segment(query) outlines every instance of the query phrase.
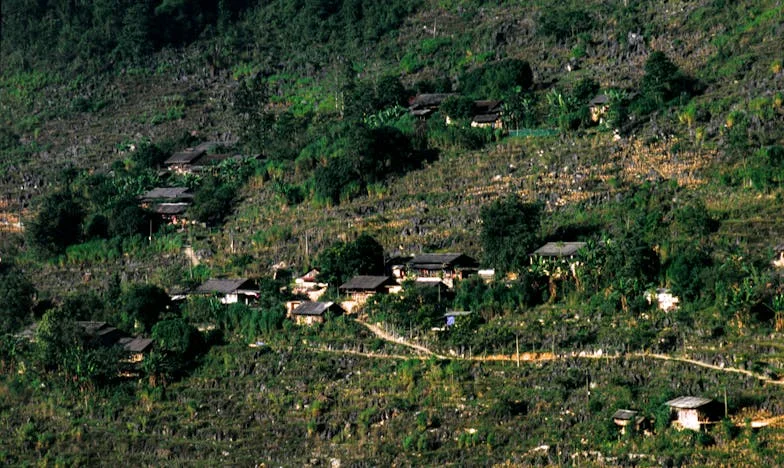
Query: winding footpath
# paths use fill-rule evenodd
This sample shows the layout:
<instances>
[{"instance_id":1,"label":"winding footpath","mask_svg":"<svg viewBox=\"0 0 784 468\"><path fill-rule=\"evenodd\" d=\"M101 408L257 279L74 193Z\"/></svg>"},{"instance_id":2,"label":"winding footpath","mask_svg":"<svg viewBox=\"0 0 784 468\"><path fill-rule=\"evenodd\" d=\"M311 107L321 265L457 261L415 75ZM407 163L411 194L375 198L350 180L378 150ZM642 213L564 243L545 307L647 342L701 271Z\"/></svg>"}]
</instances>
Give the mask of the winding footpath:
<instances>
[{"instance_id":1,"label":"winding footpath","mask_svg":"<svg viewBox=\"0 0 784 468\"><path fill-rule=\"evenodd\" d=\"M784 380L778 380L744 369L715 365L689 358L655 353L643 352L625 353L608 355L579 352L574 352L565 354L541 353L524 353L512 355L494 355L465 357L461 356L447 356L437 353L426 347L409 341L402 337L388 333L376 324L372 324L361 320L355 321L369 330L379 338L389 342L409 348L424 356L409 356L368 353L347 350L327 349L319 349L323 351L355 354L373 358L392 359L433 358L447 360L457 360L487 362L505 361L510 362L543 362L569 358L596 359L616 359L627 358L654 359L666 361L680 362L714 370L720 372L741 374L761 381L768 384L779 385L784 385Z\"/></svg>"}]
</instances>

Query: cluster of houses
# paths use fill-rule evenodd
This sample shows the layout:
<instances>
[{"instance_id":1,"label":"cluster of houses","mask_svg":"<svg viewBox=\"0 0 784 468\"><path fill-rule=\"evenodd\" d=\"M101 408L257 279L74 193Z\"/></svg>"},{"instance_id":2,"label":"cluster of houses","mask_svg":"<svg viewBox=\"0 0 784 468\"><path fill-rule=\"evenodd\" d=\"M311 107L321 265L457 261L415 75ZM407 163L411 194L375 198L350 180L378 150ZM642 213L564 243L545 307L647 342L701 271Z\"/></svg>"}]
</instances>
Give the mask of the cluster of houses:
<instances>
[{"instance_id":1,"label":"cluster of houses","mask_svg":"<svg viewBox=\"0 0 784 468\"><path fill-rule=\"evenodd\" d=\"M187 187L180 187L169 186L165 187L156 187L144 193L138 197L140 207L152 214L157 222L161 224L169 224L180 225L188 223L187 213L192 203L194 195ZM206 142L197 146L186 148L172 155L163 164L166 173L182 175L203 173L222 161L247 159L247 157L239 154L217 153L212 152L221 145L217 142Z\"/></svg>"},{"instance_id":2,"label":"cluster of houses","mask_svg":"<svg viewBox=\"0 0 784 468\"><path fill-rule=\"evenodd\" d=\"M106 322L100 321L76 321L75 324L85 344L92 347L110 348L117 347L125 354L121 361L123 367L122 371L124 375L131 374L135 371L135 365L141 362L148 353L153 349L154 343L153 339L140 336L131 336ZM34 323L21 332L17 336L32 342L36 340L38 324Z\"/></svg>"},{"instance_id":3,"label":"cluster of houses","mask_svg":"<svg viewBox=\"0 0 784 468\"><path fill-rule=\"evenodd\" d=\"M502 115L503 101L499 100L477 100L473 102L472 116L470 123L471 127L480 128L503 129ZM431 93L427 94L419 94L410 99L409 104L409 111L413 117L426 118L438 111L443 101L448 98L457 96L457 94L451 93ZM445 116L446 122L449 126L453 121L449 116Z\"/></svg>"},{"instance_id":4,"label":"cluster of houses","mask_svg":"<svg viewBox=\"0 0 784 468\"><path fill-rule=\"evenodd\" d=\"M314 269L295 279L291 287L292 293L304 299L286 302L287 316L298 324L310 325L316 323L323 323L329 312L336 315L357 313L369 298L377 294L394 294L401 291L403 281L410 280L420 286L437 288L446 296L453 290L454 281L478 273L478 264L476 260L461 253L446 253L444 254L424 254L412 257L397 257L387 262L387 275L359 275L348 280L337 288L343 299L340 303L318 301L328 288L328 284L318 281L319 271ZM172 300L181 300L192 295L207 295L215 297L223 304L241 303L252 305L259 295L253 281L247 278L225 279L216 279L212 278L190 291L173 293Z\"/></svg>"},{"instance_id":5,"label":"cluster of houses","mask_svg":"<svg viewBox=\"0 0 784 468\"><path fill-rule=\"evenodd\" d=\"M470 123L471 127L480 128L503 129L503 100L474 100ZM443 101L448 98L458 96L454 93L426 93L416 95L409 100L409 112L413 117L426 118L438 111ZM610 105L610 97L605 94L598 94L589 101L588 106L591 118L594 123L602 123ZM451 124L454 120L445 115L446 125Z\"/></svg>"}]
</instances>

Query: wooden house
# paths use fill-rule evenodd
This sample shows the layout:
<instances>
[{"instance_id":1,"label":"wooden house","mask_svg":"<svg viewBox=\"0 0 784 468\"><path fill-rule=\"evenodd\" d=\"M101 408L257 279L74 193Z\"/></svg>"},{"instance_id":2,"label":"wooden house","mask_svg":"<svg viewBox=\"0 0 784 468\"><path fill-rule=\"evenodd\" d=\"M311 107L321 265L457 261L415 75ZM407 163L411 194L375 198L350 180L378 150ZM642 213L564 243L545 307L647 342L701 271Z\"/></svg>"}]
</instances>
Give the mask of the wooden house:
<instances>
[{"instance_id":1,"label":"wooden house","mask_svg":"<svg viewBox=\"0 0 784 468\"><path fill-rule=\"evenodd\" d=\"M502 115L503 109L503 101L497 100L479 100L474 102L474 111L471 122L471 127L482 128L500 129L503 128Z\"/></svg>"},{"instance_id":2,"label":"wooden house","mask_svg":"<svg viewBox=\"0 0 784 468\"><path fill-rule=\"evenodd\" d=\"M718 421L718 412L716 408L716 402L708 398L689 396L684 396L668 401L665 403L675 415L675 425L683 429L688 429L698 431L706 425Z\"/></svg>"},{"instance_id":3,"label":"wooden house","mask_svg":"<svg viewBox=\"0 0 784 468\"><path fill-rule=\"evenodd\" d=\"M201 295L212 295L217 296L222 304L229 304L241 302L245 304L249 304L259 298L259 292L254 283L250 280L246 278L228 279L213 279L211 278L194 290L192 294Z\"/></svg>"},{"instance_id":4,"label":"wooden house","mask_svg":"<svg viewBox=\"0 0 784 468\"><path fill-rule=\"evenodd\" d=\"M186 213L191 205L193 195L187 187L157 187L142 194L139 198L141 207L152 213L160 222L172 224L180 224L187 221Z\"/></svg>"},{"instance_id":5,"label":"wooden house","mask_svg":"<svg viewBox=\"0 0 784 468\"><path fill-rule=\"evenodd\" d=\"M312 301L317 301L326 291L328 285L318 281L319 270L313 269L299 277L295 278L292 288L292 293L295 294L305 295Z\"/></svg>"},{"instance_id":6,"label":"wooden house","mask_svg":"<svg viewBox=\"0 0 784 468\"><path fill-rule=\"evenodd\" d=\"M390 288L394 288L399 285L389 276L372 276L363 275L356 276L347 282L339 286L339 292L350 297L350 299L343 302L343 307L349 314L365 304L368 298L376 294L385 294L390 292Z\"/></svg>"},{"instance_id":7,"label":"wooden house","mask_svg":"<svg viewBox=\"0 0 784 468\"><path fill-rule=\"evenodd\" d=\"M447 98L456 95L451 93L423 93L415 96L409 100L409 111L413 116L423 118L427 117L438 110L442 102Z\"/></svg>"},{"instance_id":8,"label":"wooden house","mask_svg":"<svg viewBox=\"0 0 784 468\"><path fill-rule=\"evenodd\" d=\"M220 143L214 142L204 142L195 147L190 147L175 153L170 157L164 161L164 165L167 170L180 174L185 174L195 172L201 167L216 159L213 155L206 154ZM217 159L229 157L222 155Z\"/></svg>"},{"instance_id":9,"label":"wooden house","mask_svg":"<svg viewBox=\"0 0 784 468\"><path fill-rule=\"evenodd\" d=\"M530 254L531 257L540 257L550 259L571 259L575 258L579 250L585 246L586 242L549 242L547 243Z\"/></svg>"},{"instance_id":10,"label":"wooden house","mask_svg":"<svg viewBox=\"0 0 784 468\"><path fill-rule=\"evenodd\" d=\"M621 428L621 432L622 434L626 432L626 427L630 426L634 428L634 432L640 432L643 428L645 418L639 415L637 410L619 409L613 414L612 419L615 424Z\"/></svg>"},{"instance_id":11,"label":"wooden house","mask_svg":"<svg viewBox=\"0 0 784 468\"><path fill-rule=\"evenodd\" d=\"M315 323L324 323L327 313L330 312L336 315L342 314L343 310L341 307L333 302L317 302L305 301L294 307L290 315L297 325L311 325Z\"/></svg>"},{"instance_id":12,"label":"wooden house","mask_svg":"<svg viewBox=\"0 0 784 468\"><path fill-rule=\"evenodd\" d=\"M609 96L605 94L599 94L592 98L588 105L590 113L591 120L596 123L601 123L603 120L605 115L609 108L610 100Z\"/></svg>"},{"instance_id":13,"label":"wooden house","mask_svg":"<svg viewBox=\"0 0 784 468\"><path fill-rule=\"evenodd\" d=\"M423 254L415 256L408 264L408 272L416 278L439 278L450 288L454 286L454 279L462 279L477 272L478 264L474 259L461 253L452 253L434 254Z\"/></svg>"}]
</instances>

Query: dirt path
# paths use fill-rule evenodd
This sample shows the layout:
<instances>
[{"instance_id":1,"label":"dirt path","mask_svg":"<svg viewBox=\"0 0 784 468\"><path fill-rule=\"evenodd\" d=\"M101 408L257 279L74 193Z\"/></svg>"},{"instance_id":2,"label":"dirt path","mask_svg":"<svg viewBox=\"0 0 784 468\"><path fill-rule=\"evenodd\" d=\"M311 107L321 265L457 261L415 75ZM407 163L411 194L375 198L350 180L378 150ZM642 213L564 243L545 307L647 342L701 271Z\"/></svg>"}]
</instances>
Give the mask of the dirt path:
<instances>
[{"instance_id":1,"label":"dirt path","mask_svg":"<svg viewBox=\"0 0 784 468\"><path fill-rule=\"evenodd\" d=\"M438 354L423 346L409 342L403 338L388 333L376 325L359 320L355 321L367 328L377 336L383 340L404 346L410 348L427 355L434 356L439 359L452 359L448 357Z\"/></svg>"},{"instance_id":2,"label":"dirt path","mask_svg":"<svg viewBox=\"0 0 784 468\"><path fill-rule=\"evenodd\" d=\"M766 383L777 385L784 385L784 380L775 380L768 377L748 370L731 367L723 367L688 358L655 353L641 352L609 355L580 352L574 352L566 354L555 354L546 352L540 353L524 353L509 355L494 355L465 357L461 356L444 356L433 351L424 346L412 343L401 337L390 334L377 325L358 320L356 321L367 328L377 336L383 340L413 349L422 354L440 359L448 359L483 362L542 362L568 358L589 359L616 359L628 357L644 359L653 359L686 363L722 372L739 374L754 378ZM366 355L370 357L379 358L386 355L351 352L355 354ZM401 359L406 357L396 355L389 355L389 358ZM341 350L330 350L339 352Z\"/></svg>"}]
</instances>

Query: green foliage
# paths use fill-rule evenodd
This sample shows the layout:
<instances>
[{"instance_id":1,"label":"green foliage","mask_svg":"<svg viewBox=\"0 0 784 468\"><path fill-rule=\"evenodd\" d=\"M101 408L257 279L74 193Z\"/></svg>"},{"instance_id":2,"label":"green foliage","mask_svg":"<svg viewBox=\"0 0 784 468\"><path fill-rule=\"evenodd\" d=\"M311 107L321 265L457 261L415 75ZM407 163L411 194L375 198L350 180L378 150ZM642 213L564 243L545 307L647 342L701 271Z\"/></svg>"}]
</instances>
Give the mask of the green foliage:
<instances>
[{"instance_id":1,"label":"green foliage","mask_svg":"<svg viewBox=\"0 0 784 468\"><path fill-rule=\"evenodd\" d=\"M634 103L634 107L641 116L662 108L677 98L681 98L679 104L685 104L696 91L698 87L695 81L682 73L678 67L662 51L656 51L650 54L645 64L645 73L640 85L640 95Z\"/></svg>"},{"instance_id":2,"label":"green foliage","mask_svg":"<svg viewBox=\"0 0 784 468\"><path fill-rule=\"evenodd\" d=\"M230 213L237 189L234 184L226 183L217 177L210 175L203 180L193 199L193 203L189 210L191 215L197 220L212 225L221 223Z\"/></svg>"},{"instance_id":3,"label":"green foliage","mask_svg":"<svg viewBox=\"0 0 784 468\"><path fill-rule=\"evenodd\" d=\"M160 318L166 311L170 305L170 299L167 293L162 289L156 286L147 284L136 284L129 287L122 294L120 312L121 325L124 329L129 330L139 329L144 332L149 333Z\"/></svg>"},{"instance_id":4,"label":"green foliage","mask_svg":"<svg viewBox=\"0 0 784 468\"><path fill-rule=\"evenodd\" d=\"M533 83L533 72L528 62L517 59L508 59L491 63L470 71L460 78L460 90L465 95L480 99L501 99L510 92L516 90L527 90Z\"/></svg>"},{"instance_id":5,"label":"green foliage","mask_svg":"<svg viewBox=\"0 0 784 468\"><path fill-rule=\"evenodd\" d=\"M370 298L364 309L372 317L379 319L403 329L415 328L421 330L428 330L432 327L442 325L443 316L447 309L447 300L441 298L437 288L422 286L408 283L403 285L403 291L393 295L376 295Z\"/></svg>"},{"instance_id":6,"label":"green foliage","mask_svg":"<svg viewBox=\"0 0 784 468\"><path fill-rule=\"evenodd\" d=\"M12 265L8 259L3 259L3 263L0 263L0 326L1 334L16 332L30 320L32 311L35 289L22 271Z\"/></svg>"},{"instance_id":7,"label":"green foliage","mask_svg":"<svg viewBox=\"0 0 784 468\"><path fill-rule=\"evenodd\" d=\"M195 328L179 318L176 318L159 321L153 326L151 332L151 336L154 341L157 350L166 353L185 359L191 358L198 352L201 339L199 332Z\"/></svg>"},{"instance_id":8,"label":"green foliage","mask_svg":"<svg viewBox=\"0 0 784 468\"><path fill-rule=\"evenodd\" d=\"M457 96L451 96L447 98L441 103L440 110L443 114L450 117L451 119L460 120L470 119L474 114L474 103L472 99L459 95Z\"/></svg>"},{"instance_id":9,"label":"green foliage","mask_svg":"<svg viewBox=\"0 0 784 468\"><path fill-rule=\"evenodd\" d=\"M337 243L321 251L314 262L320 271L320 279L333 286L338 286L356 275L379 275L383 273L384 267L384 249L377 241L367 234L361 234L355 241Z\"/></svg>"},{"instance_id":10,"label":"green foliage","mask_svg":"<svg viewBox=\"0 0 784 468\"><path fill-rule=\"evenodd\" d=\"M482 230L480 235L484 256L484 263L502 272L513 271L521 271L528 262L528 254L533 251L538 240L542 207L539 203L524 203L517 195L510 195L505 198L496 200L489 205L482 208L481 214L482 224Z\"/></svg>"},{"instance_id":11,"label":"green foliage","mask_svg":"<svg viewBox=\"0 0 784 468\"><path fill-rule=\"evenodd\" d=\"M538 20L537 34L552 38L557 42L562 42L579 34L591 31L594 26L594 21L591 17L588 10L581 7L562 6L546 8Z\"/></svg>"},{"instance_id":12,"label":"green foliage","mask_svg":"<svg viewBox=\"0 0 784 468\"><path fill-rule=\"evenodd\" d=\"M67 190L53 193L42 200L38 215L30 222L26 230L27 238L33 248L42 256L53 256L64 252L66 247L79 241L82 235L82 224L84 220L85 213L80 200L71 192Z\"/></svg>"}]
</instances>

